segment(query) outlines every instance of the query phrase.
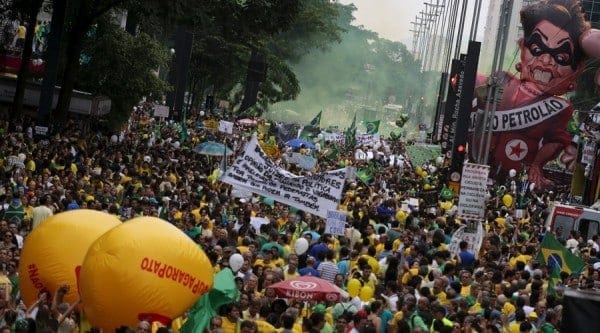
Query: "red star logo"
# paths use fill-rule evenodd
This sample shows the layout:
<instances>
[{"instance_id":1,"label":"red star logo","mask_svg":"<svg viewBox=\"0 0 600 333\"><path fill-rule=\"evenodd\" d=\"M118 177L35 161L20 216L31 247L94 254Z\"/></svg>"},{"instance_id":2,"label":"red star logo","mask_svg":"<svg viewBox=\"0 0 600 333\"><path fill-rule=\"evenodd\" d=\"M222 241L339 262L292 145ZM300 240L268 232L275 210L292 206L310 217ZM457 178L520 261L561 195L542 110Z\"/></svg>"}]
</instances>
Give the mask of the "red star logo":
<instances>
[{"instance_id":1,"label":"red star logo","mask_svg":"<svg viewBox=\"0 0 600 333\"><path fill-rule=\"evenodd\" d=\"M521 147L521 143L519 142L518 142L514 145L510 146L510 155L515 155L518 157L520 157L522 152L526 150L525 149Z\"/></svg>"}]
</instances>

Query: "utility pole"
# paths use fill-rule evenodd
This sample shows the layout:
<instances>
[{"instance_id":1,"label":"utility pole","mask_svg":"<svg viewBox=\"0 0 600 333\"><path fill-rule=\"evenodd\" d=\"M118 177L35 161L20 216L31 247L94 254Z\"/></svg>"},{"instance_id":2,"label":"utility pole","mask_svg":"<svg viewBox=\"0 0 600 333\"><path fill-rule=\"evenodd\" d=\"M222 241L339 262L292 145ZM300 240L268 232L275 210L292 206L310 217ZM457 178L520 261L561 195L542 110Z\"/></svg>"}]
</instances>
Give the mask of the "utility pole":
<instances>
[{"instance_id":1,"label":"utility pole","mask_svg":"<svg viewBox=\"0 0 600 333\"><path fill-rule=\"evenodd\" d=\"M422 56L420 57L421 63L421 72L425 71L425 68L428 55L430 41L431 35L430 27L432 22L435 20L431 18L435 16L433 13L421 11L422 17L421 19L424 24L424 38L422 39L421 52ZM426 4L427 7L427 3Z\"/></svg>"},{"instance_id":2,"label":"utility pole","mask_svg":"<svg viewBox=\"0 0 600 333\"><path fill-rule=\"evenodd\" d=\"M440 4L440 0L436 0L436 3L429 3L425 2L426 7L430 8L429 17L430 15L427 29L429 33L427 40L427 44L426 53L427 57L424 59L423 70L426 71L433 69L431 65L435 51L437 31L439 19L441 16L440 10L445 6Z\"/></svg>"},{"instance_id":3,"label":"utility pole","mask_svg":"<svg viewBox=\"0 0 600 333\"><path fill-rule=\"evenodd\" d=\"M478 137L481 139L472 141L479 143L475 156L479 164L488 164L488 160L491 141L491 136L493 129L490 122L496 112L497 104L502 95L502 90L497 77L497 71L503 68L503 64L510 24L510 19L512 14L513 0L503 0L502 9L502 15L499 24L496 41L495 49L499 51L494 54L490 79L488 83L488 87L485 110L482 117L478 119L474 134L476 138Z\"/></svg>"},{"instance_id":4,"label":"utility pole","mask_svg":"<svg viewBox=\"0 0 600 333\"><path fill-rule=\"evenodd\" d=\"M412 53L415 58L417 58L417 47L419 43L421 37L421 33L420 29L422 24L423 23L417 22L418 17L415 17L415 21L409 22L413 25L413 29L409 30L414 33L413 34Z\"/></svg>"}]
</instances>

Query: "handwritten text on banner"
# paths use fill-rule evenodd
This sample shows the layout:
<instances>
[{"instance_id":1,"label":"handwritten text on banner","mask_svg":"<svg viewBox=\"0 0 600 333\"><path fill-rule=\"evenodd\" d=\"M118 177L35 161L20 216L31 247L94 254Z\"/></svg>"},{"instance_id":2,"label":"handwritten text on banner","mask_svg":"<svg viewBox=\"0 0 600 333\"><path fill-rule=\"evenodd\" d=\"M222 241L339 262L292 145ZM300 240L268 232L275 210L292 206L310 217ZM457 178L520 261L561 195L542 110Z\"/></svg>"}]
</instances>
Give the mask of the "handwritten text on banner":
<instances>
[{"instance_id":1,"label":"handwritten text on banner","mask_svg":"<svg viewBox=\"0 0 600 333\"><path fill-rule=\"evenodd\" d=\"M293 174L277 166L267 157L258 144L257 140L255 135L246 147L245 151L225 173L220 180L224 182L273 199L324 218L327 218L327 211L337 209L342 194L346 173L345 168L301 177Z\"/></svg>"}]
</instances>

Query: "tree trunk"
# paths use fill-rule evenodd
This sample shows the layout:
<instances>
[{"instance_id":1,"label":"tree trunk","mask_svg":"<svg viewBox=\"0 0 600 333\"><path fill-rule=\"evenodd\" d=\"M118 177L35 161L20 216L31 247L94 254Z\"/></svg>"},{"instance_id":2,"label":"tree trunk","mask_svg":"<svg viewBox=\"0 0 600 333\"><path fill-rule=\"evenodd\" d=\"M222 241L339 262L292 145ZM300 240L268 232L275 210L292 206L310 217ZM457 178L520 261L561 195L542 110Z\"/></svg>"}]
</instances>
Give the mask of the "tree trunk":
<instances>
[{"instance_id":1,"label":"tree trunk","mask_svg":"<svg viewBox=\"0 0 600 333\"><path fill-rule=\"evenodd\" d=\"M37 20L37 15L41 7L43 0L39 0L33 3L27 14L27 30L24 44L21 56L21 63L18 74L15 93L13 100L13 111L11 114L11 119L18 119L22 114L23 102L26 82L29 72L29 63L31 59L32 51L32 45L35 33L35 28Z\"/></svg>"},{"instance_id":2,"label":"tree trunk","mask_svg":"<svg viewBox=\"0 0 600 333\"><path fill-rule=\"evenodd\" d=\"M249 110L248 109L256 104L259 90L260 83L265 81L267 69L265 56L261 53L254 49L253 48L248 65L244 96L237 115L245 113Z\"/></svg>"},{"instance_id":3,"label":"tree trunk","mask_svg":"<svg viewBox=\"0 0 600 333\"><path fill-rule=\"evenodd\" d=\"M56 107L52 114L55 124L59 128L67 121L70 103L75 82L76 74L79 68L79 60L83 45L83 39L86 31L81 27L77 27L80 29L74 29L71 33L66 52L66 61L61 88Z\"/></svg>"}]
</instances>

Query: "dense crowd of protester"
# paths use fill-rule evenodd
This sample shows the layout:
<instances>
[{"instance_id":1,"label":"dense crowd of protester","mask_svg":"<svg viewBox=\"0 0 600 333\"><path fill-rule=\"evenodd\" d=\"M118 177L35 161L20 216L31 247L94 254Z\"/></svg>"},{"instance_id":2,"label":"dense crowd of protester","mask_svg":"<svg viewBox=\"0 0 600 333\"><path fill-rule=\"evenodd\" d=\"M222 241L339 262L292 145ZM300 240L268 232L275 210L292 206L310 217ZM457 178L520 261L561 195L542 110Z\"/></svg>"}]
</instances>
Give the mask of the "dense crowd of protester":
<instances>
[{"instance_id":1,"label":"dense crowd of protester","mask_svg":"<svg viewBox=\"0 0 600 333\"><path fill-rule=\"evenodd\" d=\"M29 120L1 121L0 154L2 211L0 253L1 274L0 327L3 332L80 332L78 310L62 301L64 288L27 306L19 298L19 256L28 234L48 217L64 211L85 208L104 211L118 216L124 221L137 216L158 216L177 226L204 249L217 272L228 267L230 255L240 252L245 262L235 278L240 290L238 301L223 306L212 320L206 332L307 332L338 333L449 332L556 332L562 315L561 298L549 290L548 283L551 272L546 265L535 260L545 230L544 221L548 207L565 193L530 192L523 215L517 218L514 207L507 207L501 198L511 186L490 186L482 246L476 254L468 250L473 244L461 243L460 252L450 253L448 246L453 233L465 222L456 218L457 195L428 208L407 203L409 198L420 191L425 183L419 168L429 170L427 185L442 188L444 180L435 167L412 165L404 150L406 142L386 140L359 148L373 153L369 166L375 172L372 180L365 182L355 179L347 181L339 209L348 212L347 236L324 235L325 219L256 195L240 198L232 195L230 186L217 180L223 157L200 155L192 149L198 144L208 140L224 143L235 151L226 163L231 164L249 139L254 127L235 126L233 136L201 126L206 118L220 119L218 114L187 118L186 126L152 117L152 105L141 105L133 113L128 123L120 133L110 135L81 129L73 121L61 133L42 138L34 138L34 122ZM337 303L300 302L293 299L274 299L265 294L266 288L275 282L313 274L349 291L349 281L357 280L369 295L349 295ZM565 242L589 263L581 275L561 275L563 285L593 285L600 282L597 260L599 245L597 236L588 241L573 232ZM359 169L368 162L355 160L355 150L342 151L334 157L326 152L333 145L324 142L318 151L304 152L319 158L314 173L350 164ZM294 253L294 244L302 236L310 242L309 250L301 255ZM266 217L270 222L256 230L251 223L251 217ZM156 328L142 320L137 327L122 329L148 332ZM403 155L405 163L389 163L389 155ZM170 329L177 333L185 316L174 321ZM277 164L293 171L299 171L280 157ZM279 143L280 156L288 149Z\"/></svg>"}]
</instances>

